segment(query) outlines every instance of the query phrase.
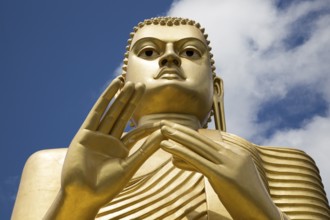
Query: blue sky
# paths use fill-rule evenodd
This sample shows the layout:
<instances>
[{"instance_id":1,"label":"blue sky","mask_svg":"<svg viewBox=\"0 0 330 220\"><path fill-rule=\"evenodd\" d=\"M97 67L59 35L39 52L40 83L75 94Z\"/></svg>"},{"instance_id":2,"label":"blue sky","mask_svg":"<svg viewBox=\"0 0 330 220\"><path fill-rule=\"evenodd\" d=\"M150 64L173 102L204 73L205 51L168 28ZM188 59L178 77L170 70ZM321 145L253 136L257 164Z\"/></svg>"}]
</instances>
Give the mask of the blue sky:
<instances>
[{"instance_id":1,"label":"blue sky","mask_svg":"<svg viewBox=\"0 0 330 220\"><path fill-rule=\"evenodd\" d=\"M0 213L1 219L9 219L20 177L25 161L33 152L47 148L67 147L77 129L107 82L112 78L116 68L121 64L125 50L126 42L134 25L145 18L165 15L172 2L168 0L159 2L148 0L126 2L125 1L44 1L0 0L0 94L2 102L0 110L0 120L2 124L0 143L0 165Z\"/></svg>"},{"instance_id":2,"label":"blue sky","mask_svg":"<svg viewBox=\"0 0 330 220\"><path fill-rule=\"evenodd\" d=\"M329 141L330 119L329 112L330 100L329 77L330 41L330 24L329 7L326 0L304 1L250 0L249 1L231 0L185 0L177 1L172 5L172 0L154 1L149 0L135 1L65 1L21 1L0 0L0 93L2 104L0 110L1 132L0 147L0 211L1 219L9 219L23 166L26 160L32 153L42 149L68 146L73 136L93 104L122 61L127 39L134 25L146 18L168 14L196 19L204 26L209 34L215 57L218 74L224 79L227 126L229 131L260 144L293 146L304 150L313 156L320 168L326 189L330 189L330 170L326 165L330 152Z\"/></svg>"}]
</instances>

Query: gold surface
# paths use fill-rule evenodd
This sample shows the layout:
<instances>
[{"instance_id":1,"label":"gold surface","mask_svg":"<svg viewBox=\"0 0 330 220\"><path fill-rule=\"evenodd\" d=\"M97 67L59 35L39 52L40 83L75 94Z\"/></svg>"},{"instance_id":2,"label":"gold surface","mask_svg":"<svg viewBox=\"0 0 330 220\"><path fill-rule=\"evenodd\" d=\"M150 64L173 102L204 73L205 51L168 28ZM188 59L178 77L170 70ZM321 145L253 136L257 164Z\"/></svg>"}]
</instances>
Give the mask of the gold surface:
<instances>
[{"instance_id":1,"label":"gold surface","mask_svg":"<svg viewBox=\"0 0 330 220\"><path fill-rule=\"evenodd\" d=\"M318 170L312 159L303 152L295 149L258 146L232 134L226 133L223 98L223 82L216 74L210 46L203 28L196 22L186 19L162 17L146 20L138 25L131 34L125 55L122 75L114 80L99 98L71 143L68 149L57 149L40 151L31 156L25 165L13 213L12 219L170 219L330 219L329 207ZM218 131L204 129L213 114ZM126 134L122 133L129 119L137 126Z\"/></svg>"}]
</instances>

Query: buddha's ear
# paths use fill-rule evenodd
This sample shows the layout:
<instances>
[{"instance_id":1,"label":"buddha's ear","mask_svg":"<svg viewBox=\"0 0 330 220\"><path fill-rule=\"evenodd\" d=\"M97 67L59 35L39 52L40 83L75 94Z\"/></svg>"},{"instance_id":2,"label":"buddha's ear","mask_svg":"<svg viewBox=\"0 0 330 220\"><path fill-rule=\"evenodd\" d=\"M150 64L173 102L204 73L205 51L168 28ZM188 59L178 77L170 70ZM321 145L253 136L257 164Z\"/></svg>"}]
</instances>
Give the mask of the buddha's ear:
<instances>
[{"instance_id":1,"label":"buddha's ear","mask_svg":"<svg viewBox=\"0 0 330 220\"><path fill-rule=\"evenodd\" d=\"M224 90L223 81L220 77L216 76L215 75L213 82L214 89L213 100L213 105L214 117L215 125L217 130L226 131L225 115L224 110Z\"/></svg>"},{"instance_id":2,"label":"buddha's ear","mask_svg":"<svg viewBox=\"0 0 330 220\"><path fill-rule=\"evenodd\" d=\"M216 76L215 76L213 80L214 91L214 95L216 95L220 97L220 96L223 97L223 81L220 77Z\"/></svg>"}]
</instances>

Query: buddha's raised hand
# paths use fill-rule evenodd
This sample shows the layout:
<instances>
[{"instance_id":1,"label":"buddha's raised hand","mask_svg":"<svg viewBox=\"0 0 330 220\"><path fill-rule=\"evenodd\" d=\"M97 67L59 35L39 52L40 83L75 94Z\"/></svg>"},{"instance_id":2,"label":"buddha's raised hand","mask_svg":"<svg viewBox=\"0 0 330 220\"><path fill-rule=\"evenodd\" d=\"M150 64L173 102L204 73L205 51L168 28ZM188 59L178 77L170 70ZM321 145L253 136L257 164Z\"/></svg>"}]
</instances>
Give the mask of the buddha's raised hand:
<instances>
[{"instance_id":1,"label":"buddha's raised hand","mask_svg":"<svg viewBox=\"0 0 330 220\"><path fill-rule=\"evenodd\" d=\"M168 140L161 141L161 145L164 150L172 154L179 159L175 165L184 169L195 170L201 173L207 177L217 195L234 219L281 219L279 211L272 201L260 177L250 154L242 148L224 143L218 143L200 134L196 131L178 124L170 122L164 122L161 131Z\"/></svg>"},{"instance_id":2,"label":"buddha's raised hand","mask_svg":"<svg viewBox=\"0 0 330 220\"><path fill-rule=\"evenodd\" d=\"M159 129L155 131L149 136L140 149L133 154L128 156L130 150L121 139L123 131L137 104L143 95L145 89L145 85L128 82L122 87L123 82L119 79L115 79L100 97L92 109L81 127L72 141L65 159L62 174L61 189L54 203L46 215L46 219L93 219L100 207L110 201L121 191L137 170L151 154L157 150L163 137ZM108 108L108 106L122 86L121 92Z\"/></svg>"}]
</instances>

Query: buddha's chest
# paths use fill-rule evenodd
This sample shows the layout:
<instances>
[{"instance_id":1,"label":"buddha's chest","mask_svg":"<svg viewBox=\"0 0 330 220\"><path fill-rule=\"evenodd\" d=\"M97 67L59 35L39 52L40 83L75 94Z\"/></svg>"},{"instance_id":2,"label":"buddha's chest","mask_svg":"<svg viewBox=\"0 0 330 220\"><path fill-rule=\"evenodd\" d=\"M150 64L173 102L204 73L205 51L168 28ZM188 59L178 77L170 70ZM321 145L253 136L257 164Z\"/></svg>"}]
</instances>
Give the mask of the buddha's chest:
<instances>
[{"instance_id":1,"label":"buddha's chest","mask_svg":"<svg viewBox=\"0 0 330 220\"><path fill-rule=\"evenodd\" d=\"M231 219L229 215L213 191L206 179L199 173L184 171L174 167L170 161L167 161L152 172L140 177L133 178L121 193L110 203L101 209L96 219L166 219L170 220L177 219Z\"/></svg>"}]
</instances>

